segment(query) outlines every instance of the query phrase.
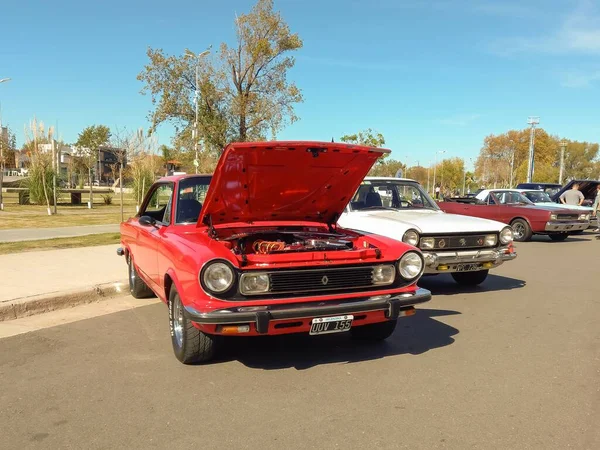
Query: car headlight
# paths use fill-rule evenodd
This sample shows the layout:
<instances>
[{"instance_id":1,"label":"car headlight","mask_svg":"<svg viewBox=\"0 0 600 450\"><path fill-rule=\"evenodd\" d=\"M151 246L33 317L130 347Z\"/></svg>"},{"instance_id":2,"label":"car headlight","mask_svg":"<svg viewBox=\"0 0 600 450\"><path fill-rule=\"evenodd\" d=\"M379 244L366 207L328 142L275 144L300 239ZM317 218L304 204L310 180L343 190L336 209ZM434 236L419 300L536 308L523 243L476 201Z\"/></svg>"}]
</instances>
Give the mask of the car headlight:
<instances>
[{"instance_id":1,"label":"car headlight","mask_svg":"<svg viewBox=\"0 0 600 450\"><path fill-rule=\"evenodd\" d=\"M421 275L423 268L423 259L418 253L414 252L406 252L401 258L398 263L398 270L401 277L408 281L412 281Z\"/></svg>"},{"instance_id":2,"label":"car headlight","mask_svg":"<svg viewBox=\"0 0 600 450\"><path fill-rule=\"evenodd\" d=\"M201 271L200 276L201 285L211 293L222 293L228 290L232 285L234 281L234 273L230 265L224 262L215 261L206 265Z\"/></svg>"},{"instance_id":3,"label":"car headlight","mask_svg":"<svg viewBox=\"0 0 600 450\"><path fill-rule=\"evenodd\" d=\"M506 227L501 230L500 235L500 242L503 244L508 244L513 241L513 232L511 228L510 227Z\"/></svg>"},{"instance_id":4,"label":"car headlight","mask_svg":"<svg viewBox=\"0 0 600 450\"><path fill-rule=\"evenodd\" d=\"M406 243L413 246L417 246L417 245L419 241L419 235L416 231L412 230L407 230L404 234L402 238L402 242Z\"/></svg>"},{"instance_id":5,"label":"car headlight","mask_svg":"<svg viewBox=\"0 0 600 450\"><path fill-rule=\"evenodd\" d=\"M590 219L590 215L588 214L582 214L579 216L579 220L588 220Z\"/></svg>"},{"instance_id":6,"label":"car headlight","mask_svg":"<svg viewBox=\"0 0 600 450\"><path fill-rule=\"evenodd\" d=\"M395 269L393 265L381 265L373 267L372 281L374 285L383 285L392 284L395 279Z\"/></svg>"},{"instance_id":7,"label":"car headlight","mask_svg":"<svg viewBox=\"0 0 600 450\"><path fill-rule=\"evenodd\" d=\"M551 214L550 216L550 220L557 220L557 214Z\"/></svg>"},{"instance_id":8,"label":"car headlight","mask_svg":"<svg viewBox=\"0 0 600 450\"><path fill-rule=\"evenodd\" d=\"M424 250L433 249L435 246L435 239L431 237L425 237L421 238L419 247Z\"/></svg>"},{"instance_id":9,"label":"car headlight","mask_svg":"<svg viewBox=\"0 0 600 450\"><path fill-rule=\"evenodd\" d=\"M241 275L239 285L240 293L244 295L254 295L262 293L268 292L270 288L270 279L268 274L263 272L255 273L249 272Z\"/></svg>"},{"instance_id":10,"label":"car headlight","mask_svg":"<svg viewBox=\"0 0 600 450\"><path fill-rule=\"evenodd\" d=\"M486 235L484 239L484 245L487 246L495 246L497 242L497 238L495 234L489 234L491 235Z\"/></svg>"}]
</instances>

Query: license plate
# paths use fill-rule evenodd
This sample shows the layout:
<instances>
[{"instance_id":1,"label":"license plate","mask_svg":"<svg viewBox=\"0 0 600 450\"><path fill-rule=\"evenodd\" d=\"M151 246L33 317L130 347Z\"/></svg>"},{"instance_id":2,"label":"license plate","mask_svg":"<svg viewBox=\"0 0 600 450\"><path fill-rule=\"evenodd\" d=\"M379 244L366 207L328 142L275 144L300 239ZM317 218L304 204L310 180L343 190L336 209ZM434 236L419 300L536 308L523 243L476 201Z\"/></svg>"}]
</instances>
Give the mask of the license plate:
<instances>
[{"instance_id":1,"label":"license plate","mask_svg":"<svg viewBox=\"0 0 600 450\"><path fill-rule=\"evenodd\" d=\"M455 270L457 272L463 272L476 271L481 270L481 264L460 264L456 265Z\"/></svg>"},{"instance_id":2,"label":"license plate","mask_svg":"<svg viewBox=\"0 0 600 450\"><path fill-rule=\"evenodd\" d=\"M350 330L353 319L353 315L346 315L342 316L318 318L314 318L311 323L310 335L314 335L344 332Z\"/></svg>"}]
</instances>

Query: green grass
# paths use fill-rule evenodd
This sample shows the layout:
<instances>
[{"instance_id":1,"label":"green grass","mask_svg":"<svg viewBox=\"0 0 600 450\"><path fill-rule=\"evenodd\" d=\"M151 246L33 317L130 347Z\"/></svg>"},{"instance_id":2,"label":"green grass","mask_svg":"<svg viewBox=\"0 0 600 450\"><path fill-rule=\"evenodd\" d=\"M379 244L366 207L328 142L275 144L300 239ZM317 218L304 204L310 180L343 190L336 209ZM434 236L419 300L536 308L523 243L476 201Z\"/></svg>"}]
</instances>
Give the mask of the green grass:
<instances>
[{"instance_id":1,"label":"green grass","mask_svg":"<svg viewBox=\"0 0 600 450\"><path fill-rule=\"evenodd\" d=\"M83 236L29 241L0 243L0 254L34 251L72 248L116 244L120 242L120 233L105 233Z\"/></svg>"}]
</instances>

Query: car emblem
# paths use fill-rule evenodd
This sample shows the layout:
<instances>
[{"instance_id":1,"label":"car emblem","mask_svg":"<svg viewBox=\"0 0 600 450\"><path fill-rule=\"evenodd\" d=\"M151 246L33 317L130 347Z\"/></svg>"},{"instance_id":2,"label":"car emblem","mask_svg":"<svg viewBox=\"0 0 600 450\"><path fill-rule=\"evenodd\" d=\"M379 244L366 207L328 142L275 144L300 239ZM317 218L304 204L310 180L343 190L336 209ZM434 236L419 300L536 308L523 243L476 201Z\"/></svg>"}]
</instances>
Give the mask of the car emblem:
<instances>
[{"instance_id":1,"label":"car emblem","mask_svg":"<svg viewBox=\"0 0 600 450\"><path fill-rule=\"evenodd\" d=\"M439 248L443 248L447 245L446 244L445 240L441 239L438 244Z\"/></svg>"},{"instance_id":2,"label":"car emblem","mask_svg":"<svg viewBox=\"0 0 600 450\"><path fill-rule=\"evenodd\" d=\"M461 238L459 241L460 245L462 246L466 246L467 242L465 238Z\"/></svg>"},{"instance_id":3,"label":"car emblem","mask_svg":"<svg viewBox=\"0 0 600 450\"><path fill-rule=\"evenodd\" d=\"M477 241L477 244L480 246L482 246L484 243L483 239L479 238Z\"/></svg>"},{"instance_id":4,"label":"car emblem","mask_svg":"<svg viewBox=\"0 0 600 450\"><path fill-rule=\"evenodd\" d=\"M323 276L321 280L321 281L323 285L327 285L329 280L327 276Z\"/></svg>"}]
</instances>

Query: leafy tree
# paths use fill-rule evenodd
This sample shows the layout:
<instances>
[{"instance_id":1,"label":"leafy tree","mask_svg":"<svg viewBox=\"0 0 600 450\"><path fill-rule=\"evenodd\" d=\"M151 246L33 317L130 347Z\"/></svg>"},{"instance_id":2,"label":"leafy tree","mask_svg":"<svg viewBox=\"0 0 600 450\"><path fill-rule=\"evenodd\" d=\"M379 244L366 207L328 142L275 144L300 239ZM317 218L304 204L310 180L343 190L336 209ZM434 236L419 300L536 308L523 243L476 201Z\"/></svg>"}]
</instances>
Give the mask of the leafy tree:
<instances>
[{"instance_id":1,"label":"leafy tree","mask_svg":"<svg viewBox=\"0 0 600 450\"><path fill-rule=\"evenodd\" d=\"M57 176L52 165L52 158L51 153L42 150L41 145L44 144L52 143L54 131L52 127L46 129L43 123L34 119L30 122L29 129L25 128L26 140L24 147L30 158L30 165L27 182L30 200L34 203L40 204L46 202L48 215L52 215L51 203L53 184L53 177Z\"/></svg>"},{"instance_id":2,"label":"leafy tree","mask_svg":"<svg viewBox=\"0 0 600 450\"><path fill-rule=\"evenodd\" d=\"M196 87L194 73L198 60L185 54L178 57L165 55L162 49L148 49L149 62L137 78L145 83L142 93L149 92L156 107L151 113L153 128L166 121L172 122L176 126L178 137L184 134L191 134L191 125L194 120L193 93L197 87L200 94L199 135L209 147L223 148L230 140L264 140L269 132L274 137L287 121L294 122L297 118L294 112L294 105L303 99L297 86L287 80L288 71L295 65L295 58L289 54L303 46L299 35L291 33L289 27L278 12L273 11L273 0L259 0L249 13L240 15L235 21L237 43L230 48L226 43L221 43L218 60L202 59L199 83Z\"/></svg>"},{"instance_id":3,"label":"leafy tree","mask_svg":"<svg viewBox=\"0 0 600 450\"><path fill-rule=\"evenodd\" d=\"M462 191L463 182L465 173L464 170L464 159L456 157L445 159L438 163L436 170L436 185L441 186L441 191L447 195L458 190Z\"/></svg>"},{"instance_id":4,"label":"leafy tree","mask_svg":"<svg viewBox=\"0 0 600 450\"><path fill-rule=\"evenodd\" d=\"M591 178L595 179L598 177L597 164L595 161L598 156L599 147L598 143L594 143L571 141L566 140L567 146L565 150L563 180L576 179L586 179ZM560 163L560 149L557 158L557 167Z\"/></svg>"},{"instance_id":5,"label":"leafy tree","mask_svg":"<svg viewBox=\"0 0 600 450\"><path fill-rule=\"evenodd\" d=\"M4 168L7 166L12 168L15 164L16 137L13 132L7 127L5 128L6 132L3 131L1 123L0 124L0 206L1 204L0 211L2 210L3 204L2 193Z\"/></svg>"},{"instance_id":6,"label":"leafy tree","mask_svg":"<svg viewBox=\"0 0 600 450\"><path fill-rule=\"evenodd\" d=\"M385 144L385 139L383 134L374 131L370 128L354 134L344 135L339 139L343 142L354 144L364 145L372 147L383 147Z\"/></svg>"},{"instance_id":7,"label":"leafy tree","mask_svg":"<svg viewBox=\"0 0 600 450\"><path fill-rule=\"evenodd\" d=\"M110 129L103 125L94 125L87 127L79 134L77 143L75 145L80 148L83 155L83 160L88 170L88 177L90 193L90 202L89 207L92 208L93 204L93 191L92 168L97 160L98 151L101 146L108 144L111 136Z\"/></svg>"}]
</instances>

